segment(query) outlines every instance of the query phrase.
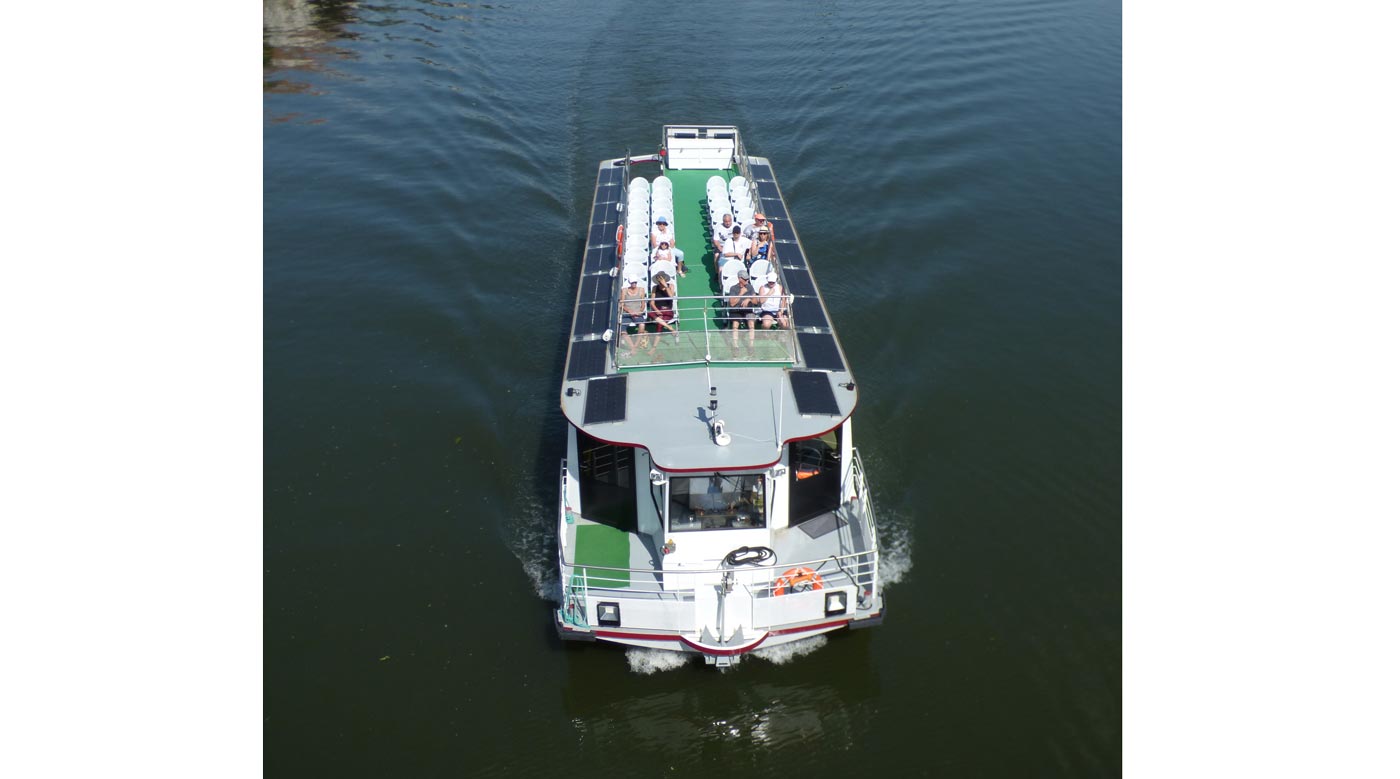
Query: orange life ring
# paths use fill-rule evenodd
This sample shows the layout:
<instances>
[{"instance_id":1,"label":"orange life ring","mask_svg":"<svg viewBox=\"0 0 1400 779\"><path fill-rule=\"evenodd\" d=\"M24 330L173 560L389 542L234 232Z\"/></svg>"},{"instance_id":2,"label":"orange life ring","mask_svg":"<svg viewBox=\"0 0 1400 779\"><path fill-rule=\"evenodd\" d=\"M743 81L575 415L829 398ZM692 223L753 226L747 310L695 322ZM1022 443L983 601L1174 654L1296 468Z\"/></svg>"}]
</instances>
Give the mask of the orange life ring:
<instances>
[{"instance_id":1,"label":"orange life ring","mask_svg":"<svg viewBox=\"0 0 1400 779\"><path fill-rule=\"evenodd\" d=\"M617 252L618 256L622 256L624 247L625 230L624 225L619 224L616 233Z\"/></svg>"},{"instance_id":2,"label":"orange life ring","mask_svg":"<svg viewBox=\"0 0 1400 779\"><path fill-rule=\"evenodd\" d=\"M775 582L774 596L780 596L790 592L804 592L812 590L819 590L823 588L823 582L822 577L809 567L803 566L785 571Z\"/></svg>"}]
</instances>

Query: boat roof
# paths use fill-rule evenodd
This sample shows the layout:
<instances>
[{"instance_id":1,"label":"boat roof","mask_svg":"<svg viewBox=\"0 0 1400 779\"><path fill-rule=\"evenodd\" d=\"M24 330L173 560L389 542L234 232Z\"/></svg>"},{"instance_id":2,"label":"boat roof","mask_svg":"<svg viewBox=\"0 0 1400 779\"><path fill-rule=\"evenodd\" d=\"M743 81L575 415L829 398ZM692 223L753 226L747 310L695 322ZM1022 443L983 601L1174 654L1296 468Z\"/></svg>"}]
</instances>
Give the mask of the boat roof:
<instances>
[{"instance_id":1,"label":"boat roof","mask_svg":"<svg viewBox=\"0 0 1400 779\"><path fill-rule=\"evenodd\" d=\"M599 440L647 448L655 465L663 470L702 472L766 467L778 461L786 442L819 436L840 425L853 412L859 394L768 158L746 155L738 130L733 126L669 125L663 128L663 172L680 206L671 217L677 247L687 252L688 275L678 279L677 330L652 337L653 352L627 348L620 337L618 303L625 276L639 273L632 263L625 269L619 257L618 226L628 224L630 181L645 170L648 180L657 174L654 165L639 169L629 155L599 163L560 398L561 408L570 423ZM716 175L726 182L742 176L756 209L766 216L774 235L775 273L789 297L790 328L754 331L754 344L748 344L749 330L739 331L738 346L723 320L710 240L711 226L702 206L708 181ZM712 440L710 419L723 419L731 443L721 447Z\"/></svg>"}]
</instances>

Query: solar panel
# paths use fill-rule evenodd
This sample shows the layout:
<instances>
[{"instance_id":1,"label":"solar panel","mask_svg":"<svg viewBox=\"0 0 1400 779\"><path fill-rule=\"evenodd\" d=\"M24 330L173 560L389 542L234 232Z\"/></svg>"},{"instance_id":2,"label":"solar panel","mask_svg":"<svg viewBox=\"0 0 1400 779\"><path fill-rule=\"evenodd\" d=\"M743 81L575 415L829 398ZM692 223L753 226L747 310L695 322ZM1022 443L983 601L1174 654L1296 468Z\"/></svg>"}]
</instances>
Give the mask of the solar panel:
<instances>
[{"instance_id":1,"label":"solar panel","mask_svg":"<svg viewBox=\"0 0 1400 779\"><path fill-rule=\"evenodd\" d=\"M785 244L777 251L779 264L786 267L806 268L805 257L799 247L795 242L789 244Z\"/></svg>"},{"instance_id":2,"label":"solar panel","mask_svg":"<svg viewBox=\"0 0 1400 779\"><path fill-rule=\"evenodd\" d=\"M566 380L575 380L604 375L606 367L607 342L602 340L573 342L566 376Z\"/></svg>"},{"instance_id":3,"label":"solar panel","mask_svg":"<svg viewBox=\"0 0 1400 779\"><path fill-rule=\"evenodd\" d=\"M607 275L592 275L581 278L579 300L580 304L604 301L612 296L613 278Z\"/></svg>"},{"instance_id":4,"label":"solar panel","mask_svg":"<svg viewBox=\"0 0 1400 779\"><path fill-rule=\"evenodd\" d=\"M774 240L778 241L795 242L796 240L795 232L790 221L781 220L771 221Z\"/></svg>"},{"instance_id":5,"label":"solar panel","mask_svg":"<svg viewBox=\"0 0 1400 779\"><path fill-rule=\"evenodd\" d=\"M798 296L815 296L816 292L815 286L810 274L806 269L785 269L782 275L788 292Z\"/></svg>"},{"instance_id":6,"label":"solar panel","mask_svg":"<svg viewBox=\"0 0 1400 779\"><path fill-rule=\"evenodd\" d=\"M587 425L597 423L623 421L626 417L627 375L621 375L587 382L585 409L583 424Z\"/></svg>"},{"instance_id":7,"label":"solar panel","mask_svg":"<svg viewBox=\"0 0 1400 779\"><path fill-rule=\"evenodd\" d=\"M775 182L767 181L758 181L756 184L760 200L767 199L780 199L779 191Z\"/></svg>"},{"instance_id":8,"label":"solar panel","mask_svg":"<svg viewBox=\"0 0 1400 779\"><path fill-rule=\"evenodd\" d=\"M584 273L598 273L606 271L617 265L617 257L615 245L590 248L586 250L584 261Z\"/></svg>"},{"instance_id":9,"label":"solar panel","mask_svg":"<svg viewBox=\"0 0 1400 779\"><path fill-rule=\"evenodd\" d=\"M791 304L792 318L795 326L801 328L813 327L820 328L829 328L829 322L818 299L814 297L795 297Z\"/></svg>"},{"instance_id":10,"label":"solar panel","mask_svg":"<svg viewBox=\"0 0 1400 779\"><path fill-rule=\"evenodd\" d=\"M619 166L609 166L600 170L599 179L599 183L600 187L605 185L614 184L620 184L623 176L623 169Z\"/></svg>"},{"instance_id":11,"label":"solar panel","mask_svg":"<svg viewBox=\"0 0 1400 779\"><path fill-rule=\"evenodd\" d=\"M616 223L594 223L590 227L587 243L588 246L593 246L607 244L616 247Z\"/></svg>"},{"instance_id":12,"label":"solar panel","mask_svg":"<svg viewBox=\"0 0 1400 779\"><path fill-rule=\"evenodd\" d=\"M761 180L766 179L770 180L773 178L771 166L764 164L751 164L749 167L753 180Z\"/></svg>"},{"instance_id":13,"label":"solar panel","mask_svg":"<svg viewBox=\"0 0 1400 779\"><path fill-rule=\"evenodd\" d=\"M577 309L573 333L575 337L595 335L600 335L609 327L611 310L610 301L591 303L580 303Z\"/></svg>"},{"instance_id":14,"label":"solar panel","mask_svg":"<svg viewBox=\"0 0 1400 779\"><path fill-rule=\"evenodd\" d=\"M782 201L776 198L766 199L760 198L760 211L770 218L787 219L788 217L787 211Z\"/></svg>"},{"instance_id":15,"label":"solar panel","mask_svg":"<svg viewBox=\"0 0 1400 779\"><path fill-rule=\"evenodd\" d=\"M832 388L830 374L805 371L789 371L789 377L795 401L800 413L807 415L823 414L828 415L840 415L840 410Z\"/></svg>"},{"instance_id":16,"label":"solar panel","mask_svg":"<svg viewBox=\"0 0 1400 779\"><path fill-rule=\"evenodd\" d=\"M604 223L617 224L620 214L617 210L616 203L606 203L600 202L595 205L591 221L592 224Z\"/></svg>"},{"instance_id":17,"label":"solar panel","mask_svg":"<svg viewBox=\"0 0 1400 779\"><path fill-rule=\"evenodd\" d=\"M836 371L845 370L845 365L832 335L824 333L807 333L799 332L797 335L800 347L806 363L806 367L810 369Z\"/></svg>"}]
</instances>

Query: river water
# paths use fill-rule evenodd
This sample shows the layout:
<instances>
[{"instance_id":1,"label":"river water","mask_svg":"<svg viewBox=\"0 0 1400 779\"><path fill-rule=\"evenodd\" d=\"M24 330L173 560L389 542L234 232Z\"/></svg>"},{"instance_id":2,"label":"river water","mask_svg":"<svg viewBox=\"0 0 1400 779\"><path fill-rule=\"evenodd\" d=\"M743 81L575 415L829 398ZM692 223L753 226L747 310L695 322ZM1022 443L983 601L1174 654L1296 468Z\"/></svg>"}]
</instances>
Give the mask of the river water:
<instances>
[{"instance_id":1,"label":"river water","mask_svg":"<svg viewBox=\"0 0 1400 779\"><path fill-rule=\"evenodd\" d=\"M1121 258L1120 5L1092 0L981 0L977 2L499 3L264 0L265 762L269 776L698 775L748 769L841 775L1096 776L1121 772ZM737 123L751 152L771 159L862 392L854 429L880 508L889 619L880 629L818 638L720 673L697 662L603 645L561 646L550 625L556 468L564 446L557 391L597 160L655 147L666 122Z\"/></svg>"}]
</instances>

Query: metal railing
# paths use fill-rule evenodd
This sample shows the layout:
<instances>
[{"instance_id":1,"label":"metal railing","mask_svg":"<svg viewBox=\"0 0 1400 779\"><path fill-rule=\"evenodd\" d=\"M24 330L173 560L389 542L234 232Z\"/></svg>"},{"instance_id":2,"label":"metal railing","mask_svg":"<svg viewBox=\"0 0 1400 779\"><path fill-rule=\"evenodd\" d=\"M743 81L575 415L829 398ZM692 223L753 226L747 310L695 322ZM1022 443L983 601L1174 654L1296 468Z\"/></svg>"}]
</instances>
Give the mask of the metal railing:
<instances>
[{"instance_id":1,"label":"metal railing","mask_svg":"<svg viewBox=\"0 0 1400 779\"><path fill-rule=\"evenodd\" d=\"M664 319L652 309L646 298L648 312L644 324L629 328L615 309L613 316L616 328L612 346L614 361L619 368L711 362L778 363L795 363L797 359L796 334L788 317L790 297L784 295L779 316L767 315L761 309L749 320L748 315L730 311L725 296L677 296L670 312L673 318ZM739 328L734 330L734 319L739 320ZM763 327L766 319L772 326Z\"/></svg>"}]
</instances>

